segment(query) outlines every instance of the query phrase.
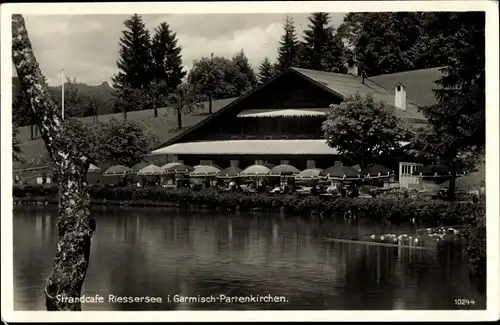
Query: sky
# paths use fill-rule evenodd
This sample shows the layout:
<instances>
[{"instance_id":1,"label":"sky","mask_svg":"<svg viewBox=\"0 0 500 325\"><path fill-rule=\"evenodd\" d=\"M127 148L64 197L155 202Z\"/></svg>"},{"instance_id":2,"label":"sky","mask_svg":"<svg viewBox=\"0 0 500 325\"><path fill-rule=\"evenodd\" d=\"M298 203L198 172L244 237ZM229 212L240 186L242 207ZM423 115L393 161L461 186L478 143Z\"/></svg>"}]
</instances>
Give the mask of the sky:
<instances>
[{"instance_id":1,"label":"sky","mask_svg":"<svg viewBox=\"0 0 500 325\"><path fill-rule=\"evenodd\" d=\"M93 86L106 81L111 84L111 76L117 72L116 64L119 49L118 42L124 27L123 23L131 15L25 15L25 20L36 58L50 85L61 85L61 69L64 69L65 76L75 78L79 81ZM183 14L141 15L150 32L162 22L167 22L177 35L178 45L182 45L182 56L185 69L189 70L194 61L204 56L208 57L212 52L216 56L232 57L235 53L243 49L255 71L267 55L272 61L276 60L278 44L283 31L283 24L286 14ZM307 28L309 13L292 14L299 37L303 36L303 30ZM331 25L337 28L343 19L344 13L331 13Z\"/></svg>"}]
</instances>

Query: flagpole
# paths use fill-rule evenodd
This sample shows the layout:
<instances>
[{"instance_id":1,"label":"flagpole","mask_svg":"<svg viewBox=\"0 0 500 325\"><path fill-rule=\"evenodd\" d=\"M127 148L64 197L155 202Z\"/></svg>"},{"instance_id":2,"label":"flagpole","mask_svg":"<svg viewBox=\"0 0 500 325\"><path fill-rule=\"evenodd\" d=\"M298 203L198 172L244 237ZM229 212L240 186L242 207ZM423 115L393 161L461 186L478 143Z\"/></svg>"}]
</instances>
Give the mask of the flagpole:
<instances>
[{"instance_id":1,"label":"flagpole","mask_svg":"<svg viewBox=\"0 0 500 325\"><path fill-rule=\"evenodd\" d=\"M64 120L64 105L65 101L64 94L65 96L64 87L64 69L62 69L61 75L62 87L61 91L62 101L62 107L61 105L62 112L61 110L62 116L62 120Z\"/></svg>"}]
</instances>

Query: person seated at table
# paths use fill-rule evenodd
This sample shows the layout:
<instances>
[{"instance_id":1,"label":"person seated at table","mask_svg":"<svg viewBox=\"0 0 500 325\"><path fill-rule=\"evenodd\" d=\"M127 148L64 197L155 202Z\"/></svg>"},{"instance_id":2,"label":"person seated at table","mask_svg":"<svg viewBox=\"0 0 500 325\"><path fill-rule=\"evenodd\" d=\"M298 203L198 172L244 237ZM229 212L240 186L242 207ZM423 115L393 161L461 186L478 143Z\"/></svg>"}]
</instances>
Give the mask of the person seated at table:
<instances>
[{"instance_id":1,"label":"person seated at table","mask_svg":"<svg viewBox=\"0 0 500 325\"><path fill-rule=\"evenodd\" d=\"M229 188L231 192L234 192L232 193L236 192L237 188L237 185L235 181L233 180L231 180L229 184Z\"/></svg>"},{"instance_id":2,"label":"person seated at table","mask_svg":"<svg viewBox=\"0 0 500 325\"><path fill-rule=\"evenodd\" d=\"M338 188L337 183L333 183L333 181L330 186L326 189L326 192L329 194L338 194Z\"/></svg>"},{"instance_id":3,"label":"person seated at table","mask_svg":"<svg viewBox=\"0 0 500 325\"><path fill-rule=\"evenodd\" d=\"M359 196L359 192L357 187L358 186L354 185L350 188L348 195L350 198L354 198Z\"/></svg>"},{"instance_id":4,"label":"person seated at table","mask_svg":"<svg viewBox=\"0 0 500 325\"><path fill-rule=\"evenodd\" d=\"M341 197L345 198L347 195L347 188L344 186L342 186L340 190Z\"/></svg>"}]
</instances>

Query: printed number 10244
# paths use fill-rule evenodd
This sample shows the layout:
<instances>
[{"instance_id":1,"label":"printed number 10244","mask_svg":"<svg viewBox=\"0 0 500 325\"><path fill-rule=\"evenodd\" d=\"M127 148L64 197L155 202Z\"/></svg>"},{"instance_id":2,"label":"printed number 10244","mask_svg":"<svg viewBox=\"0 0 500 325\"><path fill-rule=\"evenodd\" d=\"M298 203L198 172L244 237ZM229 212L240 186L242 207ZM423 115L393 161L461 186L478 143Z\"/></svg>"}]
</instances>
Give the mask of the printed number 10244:
<instances>
[{"instance_id":1,"label":"printed number 10244","mask_svg":"<svg viewBox=\"0 0 500 325\"><path fill-rule=\"evenodd\" d=\"M456 299L454 299L454 302L456 306L468 306L475 305L475 301L470 299L460 298Z\"/></svg>"}]
</instances>

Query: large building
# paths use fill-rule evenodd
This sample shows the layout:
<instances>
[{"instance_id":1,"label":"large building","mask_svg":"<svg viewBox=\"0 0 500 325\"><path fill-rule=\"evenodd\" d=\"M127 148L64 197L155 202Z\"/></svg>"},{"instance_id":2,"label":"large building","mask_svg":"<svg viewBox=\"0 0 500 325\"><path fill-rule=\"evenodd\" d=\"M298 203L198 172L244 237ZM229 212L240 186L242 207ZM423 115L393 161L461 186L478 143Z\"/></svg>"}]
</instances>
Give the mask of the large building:
<instances>
[{"instance_id":1,"label":"large building","mask_svg":"<svg viewBox=\"0 0 500 325\"><path fill-rule=\"evenodd\" d=\"M422 126L426 121L418 107L435 103L432 89L437 87L434 83L440 76L439 68L406 72L367 78L358 77L357 66L350 66L347 74L342 74L295 68L291 68L237 99L205 119L158 147L150 154L156 162L181 161L190 165L213 163L225 168L231 165L244 168L255 163L269 162L273 164L288 163L300 169L317 167L326 168L340 162L347 164L357 164L346 160L326 144L321 127L329 105L341 103L346 96L358 93L362 95L372 94L375 100L384 102L395 107L396 114L414 126ZM419 182L410 174L422 164L400 152L396 152L390 157L385 157L384 164L394 169L401 185L406 187L410 184Z\"/></svg>"}]
</instances>

